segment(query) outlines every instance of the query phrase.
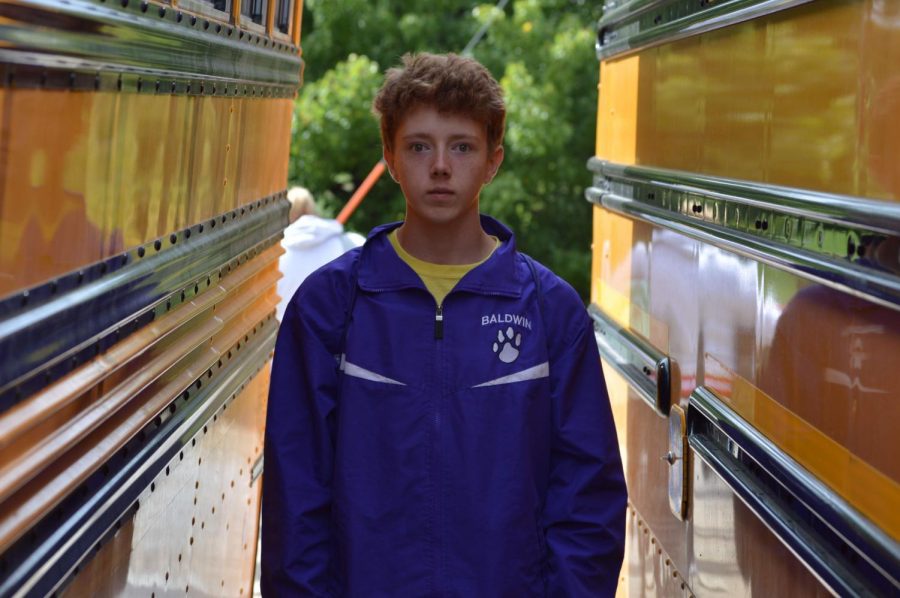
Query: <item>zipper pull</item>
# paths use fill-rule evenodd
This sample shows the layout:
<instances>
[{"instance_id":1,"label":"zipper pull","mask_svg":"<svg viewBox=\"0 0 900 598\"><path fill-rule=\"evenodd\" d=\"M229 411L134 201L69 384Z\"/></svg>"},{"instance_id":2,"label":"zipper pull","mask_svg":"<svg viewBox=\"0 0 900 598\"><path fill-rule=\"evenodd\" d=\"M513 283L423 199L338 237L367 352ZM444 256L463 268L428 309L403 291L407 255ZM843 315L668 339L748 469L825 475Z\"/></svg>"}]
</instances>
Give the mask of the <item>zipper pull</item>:
<instances>
[{"instance_id":1,"label":"zipper pull","mask_svg":"<svg viewBox=\"0 0 900 598\"><path fill-rule=\"evenodd\" d=\"M438 305L435 317L435 339L439 340L443 338L443 320L442 307Z\"/></svg>"}]
</instances>

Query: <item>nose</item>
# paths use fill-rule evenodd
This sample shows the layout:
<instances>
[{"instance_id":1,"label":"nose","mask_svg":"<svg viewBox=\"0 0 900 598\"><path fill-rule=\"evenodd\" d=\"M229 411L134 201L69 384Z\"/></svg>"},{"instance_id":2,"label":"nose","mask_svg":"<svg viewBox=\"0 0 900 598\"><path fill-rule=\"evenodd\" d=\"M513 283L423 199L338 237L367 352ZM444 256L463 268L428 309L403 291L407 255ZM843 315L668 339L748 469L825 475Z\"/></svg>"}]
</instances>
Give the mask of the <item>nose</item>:
<instances>
[{"instance_id":1,"label":"nose","mask_svg":"<svg viewBox=\"0 0 900 598\"><path fill-rule=\"evenodd\" d=\"M434 154L434 158L431 165L431 175L435 177L445 177L450 175L450 165L447 156L446 150L440 147Z\"/></svg>"}]
</instances>

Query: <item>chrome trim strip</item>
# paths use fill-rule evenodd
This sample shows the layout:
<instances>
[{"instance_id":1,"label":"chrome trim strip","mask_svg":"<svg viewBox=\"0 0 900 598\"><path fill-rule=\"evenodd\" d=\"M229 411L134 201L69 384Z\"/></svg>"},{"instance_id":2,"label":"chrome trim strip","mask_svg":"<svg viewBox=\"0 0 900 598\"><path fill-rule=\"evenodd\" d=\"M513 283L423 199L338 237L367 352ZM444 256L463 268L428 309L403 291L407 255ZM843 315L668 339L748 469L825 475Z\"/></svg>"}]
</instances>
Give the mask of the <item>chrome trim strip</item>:
<instances>
[{"instance_id":1,"label":"chrome trim strip","mask_svg":"<svg viewBox=\"0 0 900 598\"><path fill-rule=\"evenodd\" d=\"M121 467L111 468L111 475L94 491L86 495L58 520L53 511L34 527L35 541L25 537L9 549L5 555L15 555L11 571L0 579L0 597L27 595L48 596L63 586L74 569L93 557L96 546L117 529L117 522L134 513L139 497L178 454L192 445L191 440L207 426L223 405L237 396L270 358L275 345L278 325L275 318L264 320L259 332L241 349L244 358L231 360L209 381L202 375L205 385L197 391L193 384L176 396L172 403L184 401L159 427L152 420L146 427L146 438Z\"/></svg>"},{"instance_id":2,"label":"chrome trim strip","mask_svg":"<svg viewBox=\"0 0 900 598\"><path fill-rule=\"evenodd\" d=\"M900 244L900 204L829 194L661 169L613 164L592 158L588 167L596 174L593 186L585 191L588 200L618 213L678 232L729 251L755 259L805 278L864 298L900 311L900 262L894 254L884 257L877 248Z\"/></svg>"},{"instance_id":3,"label":"chrome trim strip","mask_svg":"<svg viewBox=\"0 0 900 598\"><path fill-rule=\"evenodd\" d=\"M596 49L598 59L603 60L633 52L654 45L670 42L728 26L807 3L812 0L727 0L720 2L713 0L632 0L604 14L598 22Z\"/></svg>"},{"instance_id":4,"label":"chrome trim strip","mask_svg":"<svg viewBox=\"0 0 900 598\"><path fill-rule=\"evenodd\" d=\"M602 358L619 372L644 401L660 416L668 417L671 401L671 366L669 357L659 351L652 345L630 330L622 327L595 304L591 304L587 309L593 321L596 342Z\"/></svg>"},{"instance_id":5,"label":"chrome trim strip","mask_svg":"<svg viewBox=\"0 0 900 598\"><path fill-rule=\"evenodd\" d=\"M675 170L642 166L627 166L592 157L588 162L588 168L595 174L612 179L643 183L652 183L658 187L681 193L701 194L712 198L738 202L749 206L770 208L774 206L780 211L792 215L850 227L865 227L877 232L896 234L900 231L900 205L866 198L811 191L798 188L766 184Z\"/></svg>"},{"instance_id":6,"label":"chrome trim strip","mask_svg":"<svg viewBox=\"0 0 900 598\"><path fill-rule=\"evenodd\" d=\"M830 488L814 476L727 406L710 390L700 386L690 395L688 413L688 442L695 453L726 482L741 499L812 572L833 592L839 595L887 595L900 590L897 572L900 568L900 545L848 504Z\"/></svg>"},{"instance_id":7,"label":"chrome trim strip","mask_svg":"<svg viewBox=\"0 0 900 598\"><path fill-rule=\"evenodd\" d=\"M287 216L288 205L282 192L159 239L28 290L18 292L0 301L0 413L97 355L126 335L149 323L170 309L204 291L239 264L280 240Z\"/></svg>"},{"instance_id":8,"label":"chrome trim strip","mask_svg":"<svg viewBox=\"0 0 900 598\"><path fill-rule=\"evenodd\" d=\"M263 474L264 470L264 456L262 453L255 461L251 469L251 478L249 484L252 487L258 478Z\"/></svg>"},{"instance_id":9,"label":"chrome trim strip","mask_svg":"<svg viewBox=\"0 0 900 598\"><path fill-rule=\"evenodd\" d=\"M0 49L0 86L28 89L119 92L200 96L204 95L215 96L269 97L292 98L297 88L292 85L276 85L260 84L255 81L230 79L194 73L186 74L155 69L127 67L57 55L49 56L39 53Z\"/></svg>"},{"instance_id":10,"label":"chrome trim strip","mask_svg":"<svg viewBox=\"0 0 900 598\"><path fill-rule=\"evenodd\" d=\"M299 85L303 62L296 47L247 32L234 26L189 14L173 8L132 1L128 8L120 8L120 3L101 4L87 0L69 0L63 3L50 0L12 0L0 4L0 44L4 49L2 60L7 63L40 68L44 70L71 70L101 73L113 72L147 76L150 80L200 76L241 84L252 83L296 89Z\"/></svg>"}]
</instances>

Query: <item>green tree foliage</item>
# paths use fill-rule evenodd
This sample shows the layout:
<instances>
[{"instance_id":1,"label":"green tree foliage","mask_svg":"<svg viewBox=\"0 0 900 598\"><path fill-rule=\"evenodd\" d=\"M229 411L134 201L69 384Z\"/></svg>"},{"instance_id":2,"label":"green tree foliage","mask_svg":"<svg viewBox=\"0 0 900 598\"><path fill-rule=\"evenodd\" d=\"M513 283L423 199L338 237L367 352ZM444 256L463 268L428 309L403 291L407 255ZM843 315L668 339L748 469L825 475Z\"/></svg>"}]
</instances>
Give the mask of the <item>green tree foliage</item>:
<instances>
[{"instance_id":1,"label":"green tree foliage","mask_svg":"<svg viewBox=\"0 0 900 598\"><path fill-rule=\"evenodd\" d=\"M482 24L491 22L488 33L476 48L473 55L490 69L502 84L508 105L505 161L497 178L482 193L482 210L509 224L516 232L520 248L554 269L587 297L589 284L590 244L590 208L583 198L583 188L591 181L584 164L593 153L598 65L593 51L594 29L601 2L586 3L582 0L512 0L502 12L492 4L473 5L472 0L307 0L304 9L304 54L306 61L306 83L297 101L290 176L292 182L310 188L325 213L335 214L381 156L378 127L369 107L386 68L398 64L402 53L420 51L459 52ZM349 227L364 232L379 223L402 218L404 206L398 187L386 176L379 181L349 223Z\"/></svg>"},{"instance_id":2,"label":"green tree foliage","mask_svg":"<svg viewBox=\"0 0 900 598\"><path fill-rule=\"evenodd\" d=\"M381 145L377 122L371 113L371 102L384 77L378 65L368 57L351 54L328 71L317 81L305 85L295 104L294 127L289 174L291 181L307 187L314 195L321 212L334 216L381 157ZM388 177L383 177L355 213L348 227L363 232L384 221L403 219L404 201Z\"/></svg>"}]
</instances>

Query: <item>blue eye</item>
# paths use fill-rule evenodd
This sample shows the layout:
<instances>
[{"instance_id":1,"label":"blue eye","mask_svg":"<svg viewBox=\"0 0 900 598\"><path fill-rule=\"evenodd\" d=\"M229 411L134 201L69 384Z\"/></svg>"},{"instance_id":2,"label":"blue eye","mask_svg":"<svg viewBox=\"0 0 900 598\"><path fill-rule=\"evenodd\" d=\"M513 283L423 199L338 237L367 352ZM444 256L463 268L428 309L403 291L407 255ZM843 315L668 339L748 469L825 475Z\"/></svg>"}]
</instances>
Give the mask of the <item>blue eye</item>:
<instances>
[{"instance_id":1,"label":"blue eye","mask_svg":"<svg viewBox=\"0 0 900 598\"><path fill-rule=\"evenodd\" d=\"M460 143L457 147L458 151L462 153L467 153L471 151L472 149L470 144L466 143Z\"/></svg>"}]
</instances>

